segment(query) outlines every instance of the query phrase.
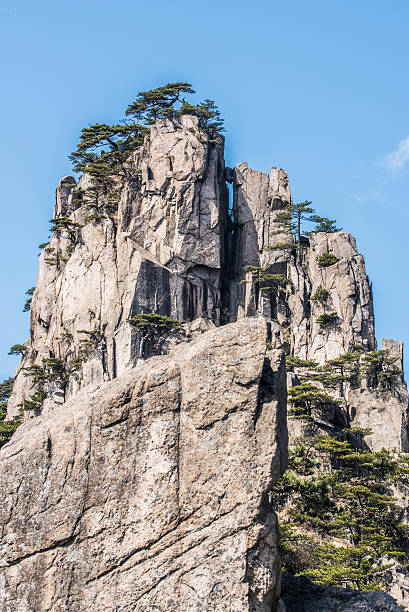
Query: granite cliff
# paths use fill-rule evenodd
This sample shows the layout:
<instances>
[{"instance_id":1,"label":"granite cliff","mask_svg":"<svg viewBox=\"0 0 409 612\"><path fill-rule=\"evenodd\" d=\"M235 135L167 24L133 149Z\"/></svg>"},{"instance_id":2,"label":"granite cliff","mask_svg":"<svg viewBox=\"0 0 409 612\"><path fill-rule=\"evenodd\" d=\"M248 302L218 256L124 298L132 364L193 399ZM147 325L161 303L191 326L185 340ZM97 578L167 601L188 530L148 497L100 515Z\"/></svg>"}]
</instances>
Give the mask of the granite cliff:
<instances>
[{"instance_id":1,"label":"granite cliff","mask_svg":"<svg viewBox=\"0 0 409 612\"><path fill-rule=\"evenodd\" d=\"M301 435L305 424L286 420L287 390L300 382L300 370L296 364L286 376L284 355L322 365L358 348L362 355L377 352L371 286L354 238L346 232L312 234L296 247L281 217L292 199L286 171L273 167L269 175L250 169L244 162L232 169L225 167L222 136L210 139L193 116L185 115L178 120L161 120L152 126L149 137L131 154L127 179L117 187L116 207L109 214L93 215L83 194L92 183L91 176L64 177L57 186L54 233L40 256L39 273L31 305L31 328L8 405L9 419L24 411L25 421L0 453L2 552L0 567L0 601L5 612L80 610L285 610L280 595L280 568L276 517L272 509L271 490L287 466L287 447ZM388 377L370 381L362 377L337 389L337 408L326 417L312 412L308 427L327 432L350 427L371 428L363 440L369 449L387 448L408 451L408 398L403 376L403 349L400 343L384 339L383 346L394 359L393 369ZM151 312L184 324L158 343L132 323L134 316ZM318 609L394 610L398 607L361 607L349 600L349 608L322 607ZM320 265L320 256L333 254L331 265ZM233 184L233 203L229 203L228 182ZM31 403L40 386L41 398ZM320 289L326 299L314 299Z\"/></svg>"}]
</instances>

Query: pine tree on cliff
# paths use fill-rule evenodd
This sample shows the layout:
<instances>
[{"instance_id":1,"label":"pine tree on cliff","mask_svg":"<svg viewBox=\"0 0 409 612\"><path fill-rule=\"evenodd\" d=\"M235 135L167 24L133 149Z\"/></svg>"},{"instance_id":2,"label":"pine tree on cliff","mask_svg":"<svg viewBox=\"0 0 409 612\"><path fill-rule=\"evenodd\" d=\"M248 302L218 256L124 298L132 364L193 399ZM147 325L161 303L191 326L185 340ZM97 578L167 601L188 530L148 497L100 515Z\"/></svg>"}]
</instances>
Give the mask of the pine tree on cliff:
<instances>
[{"instance_id":1,"label":"pine tree on cliff","mask_svg":"<svg viewBox=\"0 0 409 612\"><path fill-rule=\"evenodd\" d=\"M186 101L181 97L184 94L194 94L195 92L192 88L191 84L184 82L170 83L152 90L140 92L134 102L127 107L126 115L132 117L144 125L151 125L161 119L176 117L178 112L174 107L177 102L182 104Z\"/></svg>"},{"instance_id":2,"label":"pine tree on cliff","mask_svg":"<svg viewBox=\"0 0 409 612\"><path fill-rule=\"evenodd\" d=\"M149 91L139 93L135 101L129 105L126 111L126 116L131 117L145 126L149 126L161 119L174 119L186 114L190 114L198 117L200 128L206 130L213 136L218 132L223 131L223 121L221 118L220 113L214 101L207 99L197 105L192 105L183 98L181 94L195 94L190 83L182 82L176 83L169 83L165 85ZM175 104L180 104L180 108L175 108Z\"/></svg>"},{"instance_id":3,"label":"pine tree on cliff","mask_svg":"<svg viewBox=\"0 0 409 612\"><path fill-rule=\"evenodd\" d=\"M297 245L298 260L301 256L301 226L303 220L311 221L313 213L315 213L314 209L310 207L312 201L306 201L298 203L291 203L291 211L292 227L295 233Z\"/></svg>"},{"instance_id":4,"label":"pine tree on cliff","mask_svg":"<svg viewBox=\"0 0 409 612\"><path fill-rule=\"evenodd\" d=\"M131 169L125 164L132 152L141 145L151 126L160 119L175 119L187 113L198 117L200 128L206 131L210 137L214 138L223 128L223 120L214 101L207 99L197 105L192 105L185 100L182 94L194 94L191 84L184 82L174 82L148 91L140 92L135 101L126 108L126 119L117 124L94 124L82 130L78 147L70 156L75 172L87 172L94 179L94 185L100 188L105 195L110 195L115 186L115 180L127 177Z\"/></svg>"},{"instance_id":5,"label":"pine tree on cliff","mask_svg":"<svg viewBox=\"0 0 409 612\"><path fill-rule=\"evenodd\" d=\"M322 217L318 215L313 215L310 220L316 224L313 231L316 232L334 233L343 230L340 228L336 227L336 220L333 220L326 217Z\"/></svg>"},{"instance_id":6,"label":"pine tree on cliff","mask_svg":"<svg viewBox=\"0 0 409 612\"><path fill-rule=\"evenodd\" d=\"M12 420L6 421L7 409L7 402L12 392L14 378L10 378L0 383L0 448L10 439L21 422L18 417L14 417Z\"/></svg>"}]
</instances>

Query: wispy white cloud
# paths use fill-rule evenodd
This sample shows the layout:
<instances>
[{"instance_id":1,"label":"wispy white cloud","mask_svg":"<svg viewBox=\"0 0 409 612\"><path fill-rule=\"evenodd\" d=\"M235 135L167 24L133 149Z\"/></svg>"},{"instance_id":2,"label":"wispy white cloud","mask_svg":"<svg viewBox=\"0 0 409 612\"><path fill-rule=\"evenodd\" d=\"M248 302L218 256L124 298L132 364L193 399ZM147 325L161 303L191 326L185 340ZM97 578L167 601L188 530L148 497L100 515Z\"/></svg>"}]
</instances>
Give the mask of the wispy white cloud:
<instances>
[{"instance_id":1,"label":"wispy white cloud","mask_svg":"<svg viewBox=\"0 0 409 612\"><path fill-rule=\"evenodd\" d=\"M380 164L386 168L390 172L394 174L400 173L409 162L409 135L405 139L401 140L395 150L390 153L380 160Z\"/></svg>"}]
</instances>

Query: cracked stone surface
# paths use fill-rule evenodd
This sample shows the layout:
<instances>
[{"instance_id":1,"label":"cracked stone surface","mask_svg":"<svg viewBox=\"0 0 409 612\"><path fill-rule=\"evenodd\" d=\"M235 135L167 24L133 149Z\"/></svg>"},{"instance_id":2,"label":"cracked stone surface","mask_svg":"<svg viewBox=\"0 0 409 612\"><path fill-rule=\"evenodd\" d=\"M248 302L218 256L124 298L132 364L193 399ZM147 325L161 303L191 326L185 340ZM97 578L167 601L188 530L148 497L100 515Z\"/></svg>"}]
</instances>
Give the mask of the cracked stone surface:
<instances>
[{"instance_id":1,"label":"cracked stone surface","mask_svg":"<svg viewBox=\"0 0 409 612\"><path fill-rule=\"evenodd\" d=\"M276 517L269 507L267 492L286 467L286 390L282 351L266 349L267 327L262 318L250 318L207 332L188 344L179 344L169 355L152 358L113 381L80 391L74 399L22 425L11 441L0 452L0 515L2 523L0 569L0 607L4 612L101 610L176 611L274 610L278 606L279 578Z\"/></svg>"},{"instance_id":2,"label":"cracked stone surface","mask_svg":"<svg viewBox=\"0 0 409 612\"><path fill-rule=\"evenodd\" d=\"M303 238L301 254L297 253L279 217L292 198L286 171L273 167L268 174L250 169L247 163L225 169L222 138L209 141L194 117L184 116L178 124L163 120L151 127L151 135L129 160L129 175L118 192L118 210L94 222L77 192L90 186L90 177L64 177L57 187L54 217L67 217L78 226L72 231L55 231L40 256L39 273L32 301L30 333L8 405L8 418L19 413L21 402L36 390L22 369L52 357L67 363L78 357L84 330L98 332L98 339L78 370L63 382L50 384L41 416L25 423L0 453L1 520L0 603L5 612L79 610L217 610L284 611L278 599L280 577L275 516L269 510L268 490L286 465L285 380L281 351L322 364L358 346L365 351L376 350L372 293L363 258L349 232L315 233ZM384 339L383 344L395 358L400 371L390 388L368 388L364 382L346 390L342 402L344 424L373 430L364 438L369 447L409 450L408 396L402 368L403 343ZM142 361L140 337L127 319L142 312L156 312L184 322L184 334L165 346L171 354ZM292 281L281 289L263 294L247 266L261 267L269 274L282 274ZM319 266L317 257L330 251L338 261L329 267ZM332 324L323 327L316 319L329 311L337 315ZM303 434L301 421L290 421L290 439ZM233 182L233 205L230 219L226 181ZM325 302L311 299L320 286L329 292ZM335 426L329 421L314 424L328 432ZM296 384L296 374L290 374L288 385Z\"/></svg>"},{"instance_id":3,"label":"cracked stone surface","mask_svg":"<svg viewBox=\"0 0 409 612\"><path fill-rule=\"evenodd\" d=\"M49 243L40 255L38 276L31 308L31 334L26 343L27 351L17 372L13 393L8 405L9 417L16 415L23 400L29 399L33 392L32 383L20 369L35 364L42 365L44 359L55 357L68 361L78 356L82 330L100 330L103 339L76 378L72 377L64 390L60 390L61 402L78 392L81 387L112 379L136 363L135 335L127 319L141 312L158 312L183 322L190 322L199 318L218 324L220 320L221 298L221 270L224 265L225 233L228 199L224 175L223 139L210 143L198 127L196 117L184 116L178 126L169 121L160 121L152 127L150 138L135 153L131 161L133 173L120 191L119 211L96 222L89 221L90 210L77 199L75 178L64 176L57 189L54 217L68 217L80 226L73 244L66 232L54 232ZM86 174L80 180L78 187L85 190L91 183ZM57 252L59 257L58 264L52 263Z\"/></svg>"}]
</instances>

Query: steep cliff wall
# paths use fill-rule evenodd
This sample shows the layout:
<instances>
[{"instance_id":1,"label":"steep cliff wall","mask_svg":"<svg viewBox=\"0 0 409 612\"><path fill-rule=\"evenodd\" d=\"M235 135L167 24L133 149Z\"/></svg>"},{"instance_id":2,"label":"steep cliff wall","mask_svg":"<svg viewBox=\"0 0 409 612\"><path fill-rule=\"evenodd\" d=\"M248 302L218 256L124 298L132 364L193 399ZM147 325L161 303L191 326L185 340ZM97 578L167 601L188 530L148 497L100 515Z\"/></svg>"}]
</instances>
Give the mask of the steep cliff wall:
<instances>
[{"instance_id":1,"label":"steep cliff wall","mask_svg":"<svg viewBox=\"0 0 409 612\"><path fill-rule=\"evenodd\" d=\"M230 296L232 317L251 316L257 313L262 314L270 323L270 340L273 346L284 348L287 354L323 365L330 360L352 351L372 352L377 350L371 285L365 270L364 257L358 253L355 239L347 232L325 233L312 233L308 238L304 237L298 252L293 244L290 231L284 227L279 215L292 200L286 171L272 167L270 175L249 169L245 163L236 166L233 175L235 232L234 236L233 271ZM337 427L363 427L373 430L364 439L374 451L386 447L390 449L409 450L408 433L409 429L408 396L403 376L401 343L385 340L382 345L396 360L395 366L399 371L388 386L378 383L369 387L364 379L353 385L345 384L341 394L335 390L335 396L342 404L335 424L330 416L326 421L323 431ZM284 286L263 292L259 269L266 275L282 275L291 281ZM289 422L290 438L294 439L302 434L303 428L300 423ZM319 257L327 253L333 254L335 263L326 267L319 264ZM333 318L327 326L320 323L320 317L330 312ZM325 300L314 299L319 289L326 293ZM296 377L289 377L290 386L301 381ZM317 419L317 432L322 428L322 419Z\"/></svg>"},{"instance_id":2,"label":"steep cliff wall","mask_svg":"<svg viewBox=\"0 0 409 612\"><path fill-rule=\"evenodd\" d=\"M262 318L251 318L205 333L190 344L177 346L169 356L153 358L114 381L84 390L66 404L22 425L11 442L0 451L0 519L2 526L0 567L0 608L5 612L103 610L179 611L184 610L276 610L280 586L276 518L270 507L269 492L286 467L286 391L284 359L280 351L266 349L266 326Z\"/></svg>"},{"instance_id":3,"label":"steep cliff wall","mask_svg":"<svg viewBox=\"0 0 409 612\"><path fill-rule=\"evenodd\" d=\"M118 182L102 214L96 214L88 195L92 178L64 177L57 188L54 231L40 258L39 274L31 308L31 331L8 405L8 417L23 413L26 422L1 452L3 551L0 599L7 612L35 610L119 609L162 610L268 610L277 608L280 577L275 514L271 510L271 486L285 469L287 447L286 388L283 354L321 365L357 349L363 357L376 350L371 286L354 239L349 233L313 233L296 247L289 226L282 222L292 198L286 171L273 167L268 175L240 164L233 170L225 168L222 137L210 140L194 117L184 116L178 121L160 120L129 160L125 181ZM403 345L387 339L383 345L396 360L390 377L371 379L360 376L335 388L336 408L324 418L312 415L307 427L317 433L356 427L372 429L362 442L375 450L385 448L408 450L408 397L402 369ZM158 346L148 346L142 333L128 319L142 313L155 313L182 322L184 327ZM306 431L303 422L289 420L290 443ZM294 365L286 380L289 388L300 383L302 370ZM31 401L41 381L43 394L34 409ZM333 254L331 265L320 265L320 255ZM233 183L233 201L229 210L227 180ZM330 314L329 324L322 324L322 316ZM321 290L326 299L314 299Z\"/></svg>"},{"instance_id":4,"label":"steep cliff wall","mask_svg":"<svg viewBox=\"0 0 409 612\"><path fill-rule=\"evenodd\" d=\"M245 162L225 173L222 137L210 141L193 116L183 116L180 122L160 121L152 127L149 139L132 155L125 183L117 189L117 204L112 213L95 219L81 193L91 184L88 176L81 177L78 187L73 177L65 177L58 185L54 217L72 221L72 228L57 227L40 257L40 269L31 309L31 331L21 368L43 365L47 359L58 359L67 365L63 376L48 383L46 405L62 403L87 385L113 379L151 353L142 354L141 336L127 320L137 313L155 312L184 322L187 335L243 317L262 314L269 323L269 342L286 353L321 364L357 348L365 352L376 350L372 294L362 255L358 253L355 240L349 233L314 233L303 239L301 250L296 251L288 225L282 223L282 215L292 200L286 171L272 167L270 175L250 169ZM343 394L345 424L372 425L371 445L376 448L382 445L386 406L390 447L408 449L407 393L402 377L396 377L391 388L367 388L364 383ZM8 404L8 416L17 415L24 400L29 400L37 387L25 369L17 371L13 395ZM286 285L270 290L259 283L254 268L289 279ZM320 266L317 259L327 252L336 257L334 265ZM225 176L233 183L232 211L229 206ZM327 312L335 316L328 326L318 322ZM327 293L325 301L312 299L319 288Z\"/></svg>"},{"instance_id":5,"label":"steep cliff wall","mask_svg":"<svg viewBox=\"0 0 409 612\"><path fill-rule=\"evenodd\" d=\"M152 127L150 137L131 159L131 176L118 194L119 203L115 213L93 220L89 205L80 198L80 194L90 183L89 176L82 177L78 187L72 176L62 179L57 189L54 218L69 218L76 226L69 231L63 228L54 232L49 243L40 256L39 274L31 306L31 332L22 366L40 365L48 358L62 359L66 363L78 357L85 331L96 331L98 336L83 365L64 385L53 384L53 399L60 402L77 392L80 387L114 378L136 363L139 353L136 334L128 321L129 317L142 312L155 312L186 322L202 317L212 323L220 324L221 296L221 279L225 265L225 239L228 211L228 198L224 174L223 139L212 142L198 129L196 118L185 116L176 127L171 121L163 121ZM9 416L17 414L22 401L29 398L33 391L32 380L19 370L16 377L14 393L8 404Z\"/></svg>"}]
</instances>

